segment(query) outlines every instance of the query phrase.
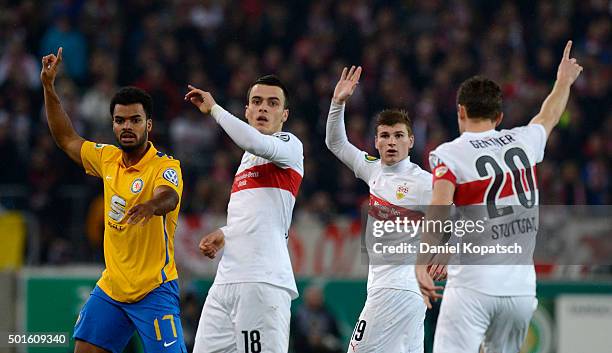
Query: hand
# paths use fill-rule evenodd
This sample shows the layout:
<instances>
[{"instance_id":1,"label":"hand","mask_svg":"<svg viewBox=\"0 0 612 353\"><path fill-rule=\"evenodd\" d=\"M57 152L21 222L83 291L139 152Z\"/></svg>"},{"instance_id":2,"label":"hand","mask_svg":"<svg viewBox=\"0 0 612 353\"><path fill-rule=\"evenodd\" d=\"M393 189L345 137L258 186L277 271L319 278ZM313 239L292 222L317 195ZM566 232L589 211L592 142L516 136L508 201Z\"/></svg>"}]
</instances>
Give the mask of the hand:
<instances>
[{"instance_id":1,"label":"hand","mask_svg":"<svg viewBox=\"0 0 612 353\"><path fill-rule=\"evenodd\" d=\"M431 278L435 281L440 281L446 279L447 275L447 265L441 264L434 264L429 267L428 275L429 274Z\"/></svg>"},{"instance_id":2,"label":"hand","mask_svg":"<svg viewBox=\"0 0 612 353\"><path fill-rule=\"evenodd\" d=\"M149 202L144 203L136 205L129 210L128 210L127 214L129 217L127 223L130 224L136 224L143 220L143 226L154 216L156 208Z\"/></svg>"},{"instance_id":3,"label":"hand","mask_svg":"<svg viewBox=\"0 0 612 353\"><path fill-rule=\"evenodd\" d=\"M345 67L342 72L341 77L336 86L334 92L333 98L333 102L337 104L344 104L348 98L352 95L359 82L358 83L362 70L361 66L358 67L352 66L350 70Z\"/></svg>"},{"instance_id":4,"label":"hand","mask_svg":"<svg viewBox=\"0 0 612 353\"><path fill-rule=\"evenodd\" d=\"M583 67L578 64L575 58L570 58L570 53L572 45L572 40L568 41L564 50L563 57L560 64L558 68L557 77L557 81L564 84L572 85L578 77L583 70Z\"/></svg>"},{"instance_id":5,"label":"hand","mask_svg":"<svg viewBox=\"0 0 612 353\"><path fill-rule=\"evenodd\" d=\"M442 298L441 294L437 293L438 290L442 290L444 288L440 286L435 286L433 280L429 274L426 265L416 265L415 270L416 278L418 282L420 291L423 296L424 301L427 307L430 309L432 308L431 301L435 301L440 298Z\"/></svg>"},{"instance_id":6,"label":"hand","mask_svg":"<svg viewBox=\"0 0 612 353\"><path fill-rule=\"evenodd\" d=\"M201 240L199 244L199 249L203 254L211 259L215 258L217 252L223 247L225 242L224 240L224 236L223 232L219 229L218 229L204 236Z\"/></svg>"},{"instance_id":7,"label":"hand","mask_svg":"<svg viewBox=\"0 0 612 353\"><path fill-rule=\"evenodd\" d=\"M64 48L60 47L57 53L57 57L55 54L51 54L47 55L42 58L42 67L40 75L41 81L44 87L49 87L53 86L57 73L59 64L63 61L62 52Z\"/></svg>"},{"instance_id":8,"label":"hand","mask_svg":"<svg viewBox=\"0 0 612 353\"><path fill-rule=\"evenodd\" d=\"M216 103L210 93L199 89L191 85L187 85L190 91L185 95L185 101L189 100L194 105L204 114L209 114L212 108Z\"/></svg>"}]
</instances>

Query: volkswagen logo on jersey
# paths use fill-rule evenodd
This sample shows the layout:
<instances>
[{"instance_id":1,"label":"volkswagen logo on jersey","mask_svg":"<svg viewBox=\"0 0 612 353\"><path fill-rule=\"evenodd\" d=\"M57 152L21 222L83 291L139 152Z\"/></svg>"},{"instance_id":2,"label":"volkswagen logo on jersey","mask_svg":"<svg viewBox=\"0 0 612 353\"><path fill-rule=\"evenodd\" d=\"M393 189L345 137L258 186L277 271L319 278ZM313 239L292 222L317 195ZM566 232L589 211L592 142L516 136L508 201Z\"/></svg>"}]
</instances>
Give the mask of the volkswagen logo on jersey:
<instances>
[{"instance_id":1,"label":"volkswagen logo on jersey","mask_svg":"<svg viewBox=\"0 0 612 353\"><path fill-rule=\"evenodd\" d=\"M137 193L139 193L143 188L144 183L142 179L139 178L134 180L131 186L131 191L136 194Z\"/></svg>"},{"instance_id":2,"label":"volkswagen logo on jersey","mask_svg":"<svg viewBox=\"0 0 612 353\"><path fill-rule=\"evenodd\" d=\"M178 174L174 169L170 168L167 168L163 173L163 178L170 182L176 186L178 186Z\"/></svg>"}]
</instances>

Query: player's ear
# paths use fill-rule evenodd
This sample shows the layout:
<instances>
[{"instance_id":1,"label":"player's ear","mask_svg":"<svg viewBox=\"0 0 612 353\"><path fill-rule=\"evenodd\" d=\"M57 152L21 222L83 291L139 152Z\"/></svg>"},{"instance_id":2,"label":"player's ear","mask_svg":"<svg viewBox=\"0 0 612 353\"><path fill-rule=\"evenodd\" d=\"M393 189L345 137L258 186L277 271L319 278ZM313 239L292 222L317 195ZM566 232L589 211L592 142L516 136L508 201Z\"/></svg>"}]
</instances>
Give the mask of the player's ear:
<instances>
[{"instance_id":1,"label":"player's ear","mask_svg":"<svg viewBox=\"0 0 612 353\"><path fill-rule=\"evenodd\" d=\"M150 119L147 119L147 132L151 132L152 128L152 119L148 118Z\"/></svg>"},{"instance_id":2,"label":"player's ear","mask_svg":"<svg viewBox=\"0 0 612 353\"><path fill-rule=\"evenodd\" d=\"M500 112L498 116L495 121L495 125L496 127L500 125L503 119L503 112Z\"/></svg>"},{"instance_id":3,"label":"player's ear","mask_svg":"<svg viewBox=\"0 0 612 353\"><path fill-rule=\"evenodd\" d=\"M281 120L283 123L287 121L289 115L289 111L288 109L284 109L282 114L282 118Z\"/></svg>"},{"instance_id":4,"label":"player's ear","mask_svg":"<svg viewBox=\"0 0 612 353\"><path fill-rule=\"evenodd\" d=\"M414 140L414 135L409 135L409 149L412 149L413 148L415 139Z\"/></svg>"},{"instance_id":5,"label":"player's ear","mask_svg":"<svg viewBox=\"0 0 612 353\"><path fill-rule=\"evenodd\" d=\"M458 104L457 108L458 120L463 120L467 119L467 112L464 105Z\"/></svg>"}]
</instances>

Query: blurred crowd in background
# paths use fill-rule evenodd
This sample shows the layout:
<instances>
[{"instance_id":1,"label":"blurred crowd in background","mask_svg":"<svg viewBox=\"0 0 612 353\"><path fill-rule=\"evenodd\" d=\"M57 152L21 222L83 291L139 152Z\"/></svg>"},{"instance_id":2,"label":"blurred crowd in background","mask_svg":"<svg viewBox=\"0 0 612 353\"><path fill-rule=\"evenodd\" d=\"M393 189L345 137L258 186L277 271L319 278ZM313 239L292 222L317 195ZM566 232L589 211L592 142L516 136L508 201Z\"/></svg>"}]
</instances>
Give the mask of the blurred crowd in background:
<instances>
[{"instance_id":1,"label":"blurred crowd in background","mask_svg":"<svg viewBox=\"0 0 612 353\"><path fill-rule=\"evenodd\" d=\"M383 108L407 108L412 118L416 142L410 159L428 170L427 155L434 147L457 136L455 93L462 80L479 73L498 81L504 91L504 128L527 123L536 113L553 84L565 42L574 39L573 54L585 69L573 88L567 111L548 141L546 159L538 168L542 204L607 204L611 203L612 106L612 27L610 2L604 0L574 1L378 1L195 1L104 0L20 1L0 0L0 183L1 206L31 211L43 235L42 263L67 261L60 250L71 245L65 239L69 231L82 233L88 222L69 223L82 209L100 213L101 182L86 175L53 144L45 119L39 74L41 57L64 46L64 66L56 85L64 107L78 132L87 139L113 144L109 101L119 86L132 85L146 89L155 99L152 140L158 148L181 160L185 185L182 213L225 212L232 180L242 153L214 123L182 100L188 83L212 92L217 102L238 116L243 117L248 85L262 74L275 73L286 83L290 92L290 117L285 127L304 142L305 174L295 212L311 212L324 219L336 213L358 217L361 203L368 197L367 188L324 147L325 122L333 89L343 65L362 65L364 70L358 91L349 101L346 117L349 141L374 155L372 117Z\"/></svg>"}]
</instances>

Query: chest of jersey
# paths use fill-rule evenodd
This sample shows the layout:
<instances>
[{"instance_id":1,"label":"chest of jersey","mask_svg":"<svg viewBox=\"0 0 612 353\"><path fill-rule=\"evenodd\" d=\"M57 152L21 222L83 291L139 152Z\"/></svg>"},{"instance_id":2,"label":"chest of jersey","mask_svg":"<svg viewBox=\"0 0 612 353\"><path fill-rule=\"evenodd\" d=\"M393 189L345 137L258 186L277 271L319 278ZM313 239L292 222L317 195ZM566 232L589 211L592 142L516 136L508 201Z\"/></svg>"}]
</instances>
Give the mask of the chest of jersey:
<instances>
[{"instance_id":1,"label":"chest of jersey","mask_svg":"<svg viewBox=\"0 0 612 353\"><path fill-rule=\"evenodd\" d=\"M116 164L107 167L102 178L104 183L105 201L105 211L109 226L116 230L123 230L127 219L126 214L129 209L135 205L143 202L152 198L153 192L153 181L152 168L146 168L143 170L138 170L134 168L124 168Z\"/></svg>"},{"instance_id":2,"label":"chest of jersey","mask_svg":"<svg viewBox=\"0 0 612 353\"><path fill-rule=\"evenodd\" d=\"M422 191L421 187L416 180L406 173L402 174L391 174L379 173L376 177L371 180L369 184L370 188L370 193L377 197L382 199L394 205L407 207L410 206L417 206L420 202Z\"/></svg>"}]
</instances>

